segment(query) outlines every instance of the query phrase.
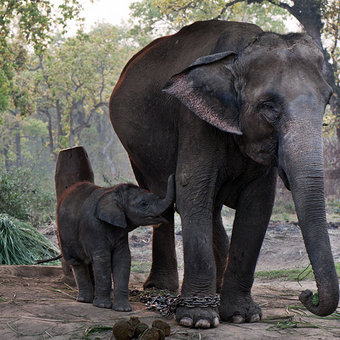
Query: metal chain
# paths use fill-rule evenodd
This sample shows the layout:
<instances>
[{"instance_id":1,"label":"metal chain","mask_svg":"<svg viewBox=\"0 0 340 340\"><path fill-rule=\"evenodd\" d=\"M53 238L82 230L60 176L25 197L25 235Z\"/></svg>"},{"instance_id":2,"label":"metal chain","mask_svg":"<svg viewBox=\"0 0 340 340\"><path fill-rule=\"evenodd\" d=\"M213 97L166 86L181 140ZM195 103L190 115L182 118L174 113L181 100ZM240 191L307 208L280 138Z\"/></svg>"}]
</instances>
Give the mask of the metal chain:
<instances>
[{"instance_id":1,"label":"metal chain","mask_svg":"<svg viewBox=\"0 0 340 340\"><path fill-rule=\"evenodd\" d=\"M204 308L210 307L214 308L218 307L220 304L220 299L217 295L214 297L209 296L207 297L196 297L196 296L189 298L179 298L176 302L176 306L192 308L197 308L195 307Z\"/></svg>"},{"instance_id":2,"label":"metal chain","mask_svg":"<svg viewBox=\"0 0 340 340\"><path fill-rule=\"evenodd\" d=\"M177 296L169 295L162 296L160 295L145 295L140 297L140 301L145 304L148 310L153 310L157 311L164 317L169 317L173 315L176 309L176 301L178 297Z\"/></svg>"},{"instance_id":3,"label":"metal chain","mask_svg":"<svg viewBox=\"0 0 340 340\"><path fill-rule=\"evenodd\" d=\"M220 302L220 298L217 296L197 297L197 296L186 298L178 296L174 296L169 294L164 296L156 295L146 295L140 297L140 301L145 304L148 310L155 310L159 312L162 316L167 317L172 316L175 312L178 307L197 308L209 308L207 307L215 308L219 306Z\"/></svg>"}]
</instances>

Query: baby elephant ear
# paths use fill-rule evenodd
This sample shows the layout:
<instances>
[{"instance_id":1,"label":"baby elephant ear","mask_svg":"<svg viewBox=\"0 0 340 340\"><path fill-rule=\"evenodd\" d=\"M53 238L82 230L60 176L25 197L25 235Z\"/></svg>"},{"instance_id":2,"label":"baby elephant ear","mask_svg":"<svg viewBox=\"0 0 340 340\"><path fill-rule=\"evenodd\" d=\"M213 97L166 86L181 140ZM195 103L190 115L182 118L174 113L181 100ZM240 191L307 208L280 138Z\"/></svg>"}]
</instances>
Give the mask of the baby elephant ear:
<instances>
[{"instance_id":1,"label":"baby elephant ear","mask_svg":"<svg viewBox=\"0 0 340 340\"><path fill-rule=\"evenodd\" d=\"M228 67L236 56L235 52L228 51L228 52L219 53L199 58L191 65L179 74L173 76L166 85L163 90L178 99L200 118L211 124L221 130L236 134L243 135L239 125L239 118L236 93L233 83L233 76Z\"/></svg>"},{"instance_id":2,"label":"baby elephant ear","mask_svg":"<svg viewBox=\"0 0 340 340\"><path fill-rule=\"evenodd\" d=\"M102 221L103 221L117 227L123 228L127 228L127 223L126 219L125 214L119 203L116 199L115 195L109 192L103 195L98 201L95 213L95 217Z\"/></svg>"}]
</instances>

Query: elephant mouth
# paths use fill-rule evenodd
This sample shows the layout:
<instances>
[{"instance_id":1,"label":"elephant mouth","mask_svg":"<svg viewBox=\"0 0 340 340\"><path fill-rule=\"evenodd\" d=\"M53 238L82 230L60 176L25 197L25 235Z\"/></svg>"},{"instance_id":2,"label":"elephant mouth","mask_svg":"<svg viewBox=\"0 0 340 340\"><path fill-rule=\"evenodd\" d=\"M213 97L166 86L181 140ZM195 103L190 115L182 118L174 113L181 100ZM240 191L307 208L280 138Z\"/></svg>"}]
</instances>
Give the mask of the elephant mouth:
<instances>
[{"instance_id":1,"label":"elephant mouth","mask_svg":"<svg viewBox=\"0 0 340 340\"><path fill-rule=\"evenodd\" d=\"M169 221L165 218L161 216L157 217L158 218L152 217L151 216L147 219L150 220L150 225L152 225L156 223L161 224L169 224Z\"/></svg>"},{"instance_id":2,"label":"elephant mouth","mask_svg":"<svg viewBox=\"0 0 340 340\"><path fill-rule=\"evenodd\" d=\"M284 184L286 188L290 191L291 191L291 190L288 178L283 168L281 167L278 168L278 173Z\"/></svg>"}]
</instances>

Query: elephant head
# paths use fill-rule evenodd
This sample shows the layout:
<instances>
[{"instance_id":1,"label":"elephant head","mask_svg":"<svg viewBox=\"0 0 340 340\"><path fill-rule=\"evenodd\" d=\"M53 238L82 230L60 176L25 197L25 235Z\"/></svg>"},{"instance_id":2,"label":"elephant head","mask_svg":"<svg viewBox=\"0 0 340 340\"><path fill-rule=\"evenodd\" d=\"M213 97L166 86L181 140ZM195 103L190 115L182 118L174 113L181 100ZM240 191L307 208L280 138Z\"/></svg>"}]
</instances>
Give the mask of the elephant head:
<instances>
[{"instance_id":1,"label":"elephant head","mask_svg":"<svg viewBox=\"0 0 340 340\"><path fill-rule=\"evenodd\" d=\"M266 166L277 166L280 174L286 185L291 190L307 252L311 262L318 289L318 299L313 298L310 291L301 292L300 301L312 312L321 316L329 315L337 308L339 296L339 287L326 226L323 173L322 126L323 114L332 92L323 75L323 55L311 38L304 34L296 34L280 35L272 33L262 33L240 52L227 51L199 58L196 62L180 73L171 78L164 91L176 97L200 118L219 129L232 134L242 153L256 162Z\"/></svg>"},{"instance_id":2,"label":"elephant head","mask_svg":"<svg viewBox=\"0 0 340 340\"><path fill-rule=\"evenodd\" d=\"M167 220L161 216L170 206L174 204L175 196L175 184L174 175L170 175L168 181L167 192L166 196L162 199L156 195L140 188L132 184L122 184L116 187L109 189L102 195L97 204L95 213L97 218L114 226L122 228L126 228L130 226L136 227L161 223L167 223Z\"/></svg>"}]
</instances>

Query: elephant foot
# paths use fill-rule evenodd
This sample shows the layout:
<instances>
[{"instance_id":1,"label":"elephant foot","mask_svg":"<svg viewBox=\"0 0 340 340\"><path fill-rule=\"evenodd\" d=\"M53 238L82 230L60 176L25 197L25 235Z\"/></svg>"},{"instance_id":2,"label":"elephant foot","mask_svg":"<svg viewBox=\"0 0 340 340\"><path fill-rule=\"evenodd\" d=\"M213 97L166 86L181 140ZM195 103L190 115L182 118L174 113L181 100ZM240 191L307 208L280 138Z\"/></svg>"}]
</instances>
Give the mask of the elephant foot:
<instances>
[{"instance_id":1,"label":"elephant foot","mask_svg":"<svg viewBox=\"0 0 340 340\"><path fill-rule=\"evenodd\" d=\"M196 308L178 307L176 310L176 321L181 325L185 327L198 328L211 328L219 326L219 317L218 313L215 308Z\"/></svg>"},{"instance_id":2,"label":"elephant foot","mask_svg":"<svg viewBox=\"0 0 340 340\"><path fill-rule=\"evenodd\" d=\"M93 297L92 299L81 296L78 296L77 298L77 302L86 303L92 303L93 301Z\"/></svg>"},{"instance_id":3,"label":"elephant foot","mask_svg":"<svg viewBox=\"0 0 340 340\"><path fill-rule=\"evenodd\" d=\"M123 312L128 312L132 311L132 308L129 302L130 301L114 301L113 306L112 304L112 309L116 311Z\"/></svg>"},{"instance_id":4,"label":"elephant foot","mask_svg":"<svg viewBox=\"0 0 340 340\"><path fill-rule=\"evenodd\" d=\"M95 297L93 301L93 305L100 308L106 308L108 309L112 307L112 303L110 298L96 297Z\"/></svg>"},{"instance_id":5,"label":"elephant foot","mask_svg":"<svg viewBox=\"0 0 340 340\"><path fill-rule=\"evenodd\" d=\"M178 279L178 275L177 271L176 271L172 273L160 273L153 271L151 271L148 277L143 286L144 289L152 288L156 288L164 290L174 291L178 291L179 287Z\"/></svg>"},{"instance_id":6,"label":"elephant foot","mask_svg":"<svg viewBox=\"0 0 340 340\"><path fill-rule=\"evenodd\" d=\"M93 294L84 292L79 292L78 294L77 301L83 303L92 303L93 301Z\"/></svg>"},{"instance_id":7,"label":"elephant foot","mask_svg":"<svg viewBox=\"0 0 340 340\"><path fill-rule=\"evenodd\" d=\"M221 320L238 324L247 322L251 323L260 321L262 317L261 307L253 301L250 293L242 294L229 291L229 294L221 294L221 301L219 309Z\"/></svg>"}]
</instances>

